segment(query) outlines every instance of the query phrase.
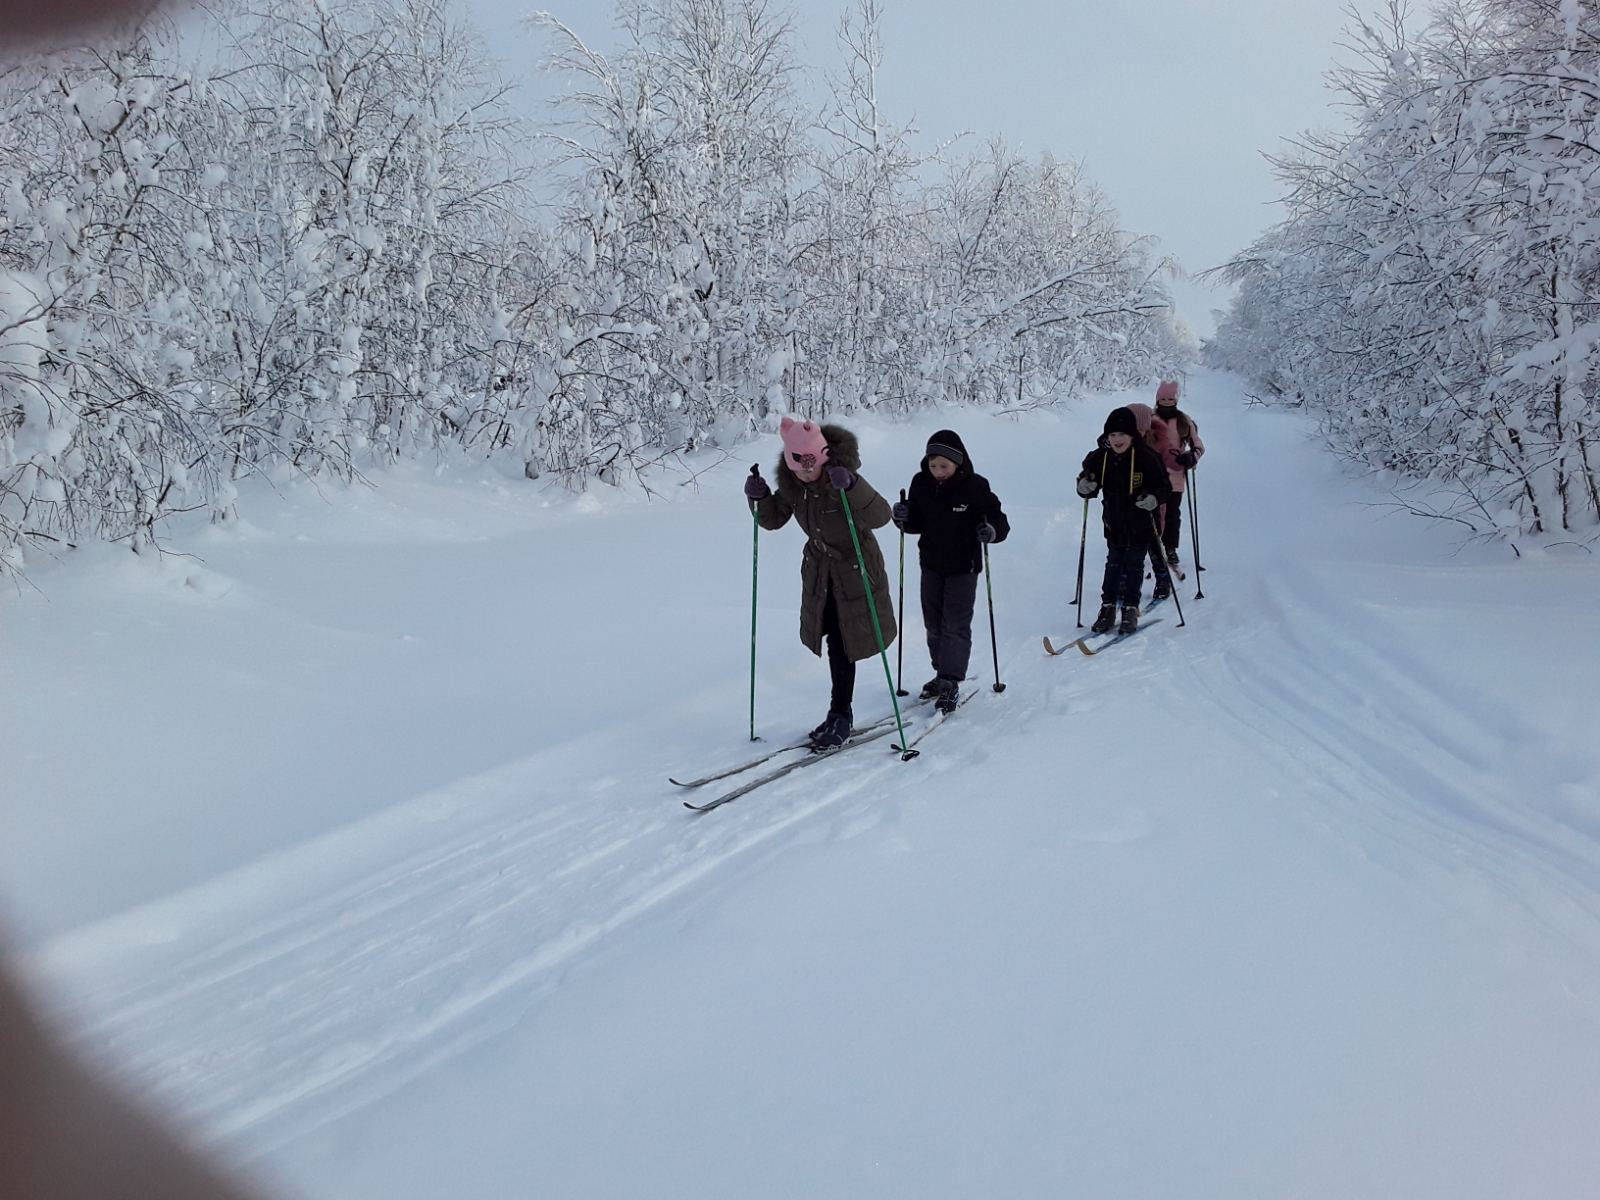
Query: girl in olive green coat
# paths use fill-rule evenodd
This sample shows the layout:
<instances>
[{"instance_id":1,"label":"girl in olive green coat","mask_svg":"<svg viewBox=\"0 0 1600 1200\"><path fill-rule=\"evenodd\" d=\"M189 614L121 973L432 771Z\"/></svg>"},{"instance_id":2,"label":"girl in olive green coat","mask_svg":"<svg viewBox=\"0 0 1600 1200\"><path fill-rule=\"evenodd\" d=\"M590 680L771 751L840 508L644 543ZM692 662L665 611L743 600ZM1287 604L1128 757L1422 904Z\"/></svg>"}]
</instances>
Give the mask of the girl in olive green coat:
<instances>
[{"instance_id":1,"label":"girl in olive green coat","mask_svg":"<svg viewBox=\"0 0 1600 1200\"><path fill-rule=\"evenodd\" d=\"M856 662L875 656L880 650L841 495L847 496L871 586L872 598L885 648L897 633L884 557L871 531L890 522L891 509L887 501L859 474L859 447L856 437L842 427L784 418L779 429L785 448L776 467L777 492L755 473L746 480L745 492L763 529L778 530L793 517L807 536L802 563L801 641L820 656L825 641L832 683L829 714L810 736L818 750L842 745L853 728L852 707Z\"/></svg>"}]
</instances>

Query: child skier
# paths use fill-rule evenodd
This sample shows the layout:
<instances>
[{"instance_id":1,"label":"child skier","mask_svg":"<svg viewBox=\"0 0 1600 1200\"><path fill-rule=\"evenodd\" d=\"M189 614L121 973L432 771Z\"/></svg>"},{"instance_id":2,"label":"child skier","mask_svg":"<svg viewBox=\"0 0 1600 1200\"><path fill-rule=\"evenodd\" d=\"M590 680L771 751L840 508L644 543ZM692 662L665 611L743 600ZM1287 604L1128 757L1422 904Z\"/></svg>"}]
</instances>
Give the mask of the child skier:
<instances>
[{"instance_id":1,"label":"child skier","mask_svg":"<svg viewBox=\"0 0 1600 1200\"><path fill-rule=\"evenodd\" d=\"M1129 408L1114 408L1105 421L1103 443L1085 457L1077 483L1077 494L1086 498L1102 493L1103 525L1108 551L1101 592L1102 607L1091 628L1094 633L1108 632L1116 619L1117 605L1121 605L1120 633L1131 633L1138 627L1144 558L1157 538L1153 516L1162 502L1170 502L1173 495L1167 473L1159 457L1138 437L1137 417Z\"/></svg>"},{"instance_id":2,"label":"child skier","mask_svg":"<svg viewBox=\"0 0 1600 1200\"><path fill-rule=\"evenodd\" d=\"M1156 393L1156 406L1148 440L1163 460L1176 499L1166 506L1162 528L1162 545L1167 563L1177 566L1186 472L1195 466L1206 450L1193 420L1178 409L1179 387L1178 382L1169 380L1159 383Z\"/></svg>"},{"instance_id":3,"label":"child skier","mask_svg":"<svg viewBox=\"0 0 1600 1200\"><path fill-rule=\"evenodd\" d=\"M922 611L934 676L921 688L921 699L933 698L939 711L952 712L959 700L959 683L965 678L972 647L972 623L979 575L983 568L983 546L1005 540L1010 525L986 479L975 473L963 442L953 430L940 430L930 438L919 470L911 482L906 499L893 505L894 523L905 533L919 535Z\"/></svg>"},{"instance_id":4,"label":"child skier","mask_svg":"<svg viewBox=\"0 0 1600 1200\"><path fill-rule=\"evenodd\" d=\"M1161 541L1157 537L1151 541L1149 548L1149 559L1155 580L1152 595L1152 603L1171 597L1173 587L1172 573L1175 568L1167 562ZM1157 450L1153 427L1156 423L1153 409L1148 405L1134 401L1126 406L1135 416L1138 439L1153 450ZM1163 528L1167 506L1163 505L1154 512L1156 530ZM1100 445L1104 444L1103 434Z\"/></svg>"},{"instance_id":5,"label":"child skier","mask_svg":"<svg viewBox=\"0 0 1600 1200\"><path fill-rule=\"evenodd\" d=\"M825 750L843 745L853 729L853 694L857 662L878 654L879 646L844 505L848 500L871 587L871 598L885 647L897 633L884 558L871 531L890 522L890 506L859 473L860 464L858 439L843 427L783 418L779 429L784 449L776 466L777 488L775 494L757 472L746 479L744 491L762 528L776 531L794 517L807 536L802 562L801 641L819 657L825 639L831 680L828 716L809 734L814 749Z\"/></svg>"}]
</instances>

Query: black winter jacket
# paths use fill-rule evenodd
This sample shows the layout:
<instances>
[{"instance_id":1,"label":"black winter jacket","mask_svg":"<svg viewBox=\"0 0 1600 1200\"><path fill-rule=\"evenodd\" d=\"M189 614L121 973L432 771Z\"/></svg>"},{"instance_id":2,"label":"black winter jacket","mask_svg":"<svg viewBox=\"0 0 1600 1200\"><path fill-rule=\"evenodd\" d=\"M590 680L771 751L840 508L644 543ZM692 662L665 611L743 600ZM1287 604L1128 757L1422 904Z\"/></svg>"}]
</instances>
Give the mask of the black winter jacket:
<instances>
[{"instance_id":1,"label":"black winter jacket","mask_svg":"<svg viewBox=\"0 0 1600 1200\"><path fill-rule=\"evenodd\" d=\"M905 533L919 535L919 563L924 570L946 575L976 574L982 571L983 553L976 533L978 525L986 519L996 530L995 542L1004 541L1010 530L1009 522L987 480L975 473L964 445L952 431L942 431L933 438L960 451L965 458L950 478L940 483L928 472L926 456L910 485L907 496L909 515L904 527Z\"/></svg>"},{"instance_id":2,"label":"black winter jacket","mask_svg":"<svg viewBox=\"0 0 1600 1200\"><path fill-rule=\"evenodd\" d=\"M1161 505L1175 502L1175 494L1160 456L1140 439L1135 436L1128 450L1119 455L1103 443L1083 459L1083 473L1096 481L1103 500L1103 529L1108 543L1119 545L1147 543L1156 537L1155 513L1138 509L1133 502L1142 494L1153 494Z\"/></svg>"}]
</instances>

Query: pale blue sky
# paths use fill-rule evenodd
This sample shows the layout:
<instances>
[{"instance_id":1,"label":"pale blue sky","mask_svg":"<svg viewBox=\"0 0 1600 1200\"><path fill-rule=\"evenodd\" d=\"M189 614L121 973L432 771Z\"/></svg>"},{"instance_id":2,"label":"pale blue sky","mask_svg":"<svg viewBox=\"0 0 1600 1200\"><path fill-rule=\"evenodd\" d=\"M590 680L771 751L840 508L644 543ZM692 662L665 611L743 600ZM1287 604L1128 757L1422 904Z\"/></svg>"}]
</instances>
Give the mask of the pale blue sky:
<instances>
[{"instance_id":1,"label":"pale blue sky","mask_svg":"<svg viewBox=\"0 0 1600 1200\"><path fill-rule=\"evenodd\" d=\"M1108 191L1129 229L1153 235L1192 272L1217 265L1249 242L1276 217L1277 186L1261 153L1306 128L1339 123L1322 76L1338 55L1346 0L1235 0L1211 5L1168 0L883 0L886 59L879 97L892 120L913 118L929 144L966 128L982 139L998 133L1023 150L1084 159L1088 174ZM512 77L527 83L525 104L537 111L550 86L536 78L544 41L519 27L518 17L547 7L599 49L613 45L611 0L460 0ZM793 7L799 54L821 95L821 69L837 62L833 31L847 5L841 0L815 0ZM1199 333L1210 331L1210 309L1226 302L1223 294L1186 283L1176 288L1181 313Z\"/></svg>"}]
</instances>

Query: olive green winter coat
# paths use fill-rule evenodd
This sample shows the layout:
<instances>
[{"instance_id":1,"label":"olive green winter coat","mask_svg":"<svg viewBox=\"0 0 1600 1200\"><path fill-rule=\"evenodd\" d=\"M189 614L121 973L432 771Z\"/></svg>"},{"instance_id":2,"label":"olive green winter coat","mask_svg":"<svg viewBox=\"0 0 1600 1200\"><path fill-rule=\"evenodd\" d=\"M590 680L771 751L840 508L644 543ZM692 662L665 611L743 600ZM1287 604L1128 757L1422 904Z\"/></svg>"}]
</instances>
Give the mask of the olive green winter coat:
<instances>
[{"instance_id":1,"label":"olive green winter coat","mask_svg":"<svg viewBox=\"0 0 1600 1200\"><path fill-rule=\"evenodd\" d=\"M812 486L800 482L781 455L776 468L777 491L756 504L756 517L763 528L776 531L793 517L808 537L802 560L801 640L814 654L822 654L824 609L830 589L836 598L845 651L852 661L864 660L878 653L865 591L840 493L828 483L826 472ZM887 524L891 518L890 504L859 474L847 494L866 565L885 647L893 641L897 630L883 555L871 531ZM856 436L839 426L824 424L820 429L829 446L827 466L842 466L859 473L859 448Z\"/></svg>"}]
</instances>

